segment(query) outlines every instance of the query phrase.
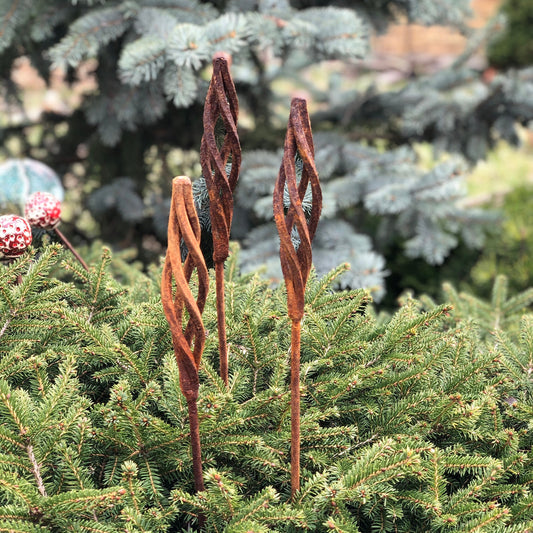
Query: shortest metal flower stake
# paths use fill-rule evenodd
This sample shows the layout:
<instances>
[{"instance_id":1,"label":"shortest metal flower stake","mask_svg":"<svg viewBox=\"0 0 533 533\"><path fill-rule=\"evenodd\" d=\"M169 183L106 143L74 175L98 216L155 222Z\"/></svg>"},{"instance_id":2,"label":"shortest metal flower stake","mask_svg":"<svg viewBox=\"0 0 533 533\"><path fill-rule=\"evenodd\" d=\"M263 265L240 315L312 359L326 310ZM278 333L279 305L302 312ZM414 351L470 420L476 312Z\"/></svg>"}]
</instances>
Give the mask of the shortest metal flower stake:
<instances>
[{"instance_id":1,"label":"shortest metal flower stake","mask_svg":"<svg viewBox=\"0 0 533 533\"><path fill-rule=\"evenodd\" d=\"M205 343L205 331L201 317L207 296L209 283L208 272L200 247L201 229L194 205L191 182L188 177L180 176L173 179L171 206L168 227L168 246L162 275L161 294L164 311L171 330L174 350L179 372L180 387L186 399L188 407L195 486L197 491L204 491L197 401L199 388L199 367ZM198 278L198 291L196 300L189 286L190 277L196 267ZM186 242L188 254L183 264L181 260L180 246L181 238ZM188 322L184 328L183 324L184 308L188 313ZM176 284L173 289L173 278Z\"/></svg>"},{"instance_id":2,"label":"shortest metal flower stake","mask_svg":"<svg viewBox=\"0 0 533 533\"><path fill-rule=\"evenodd\" d=\"M312 263L311 243L316 231L322 207L322 197L319 179L314 160L314 147L306 100L299 98L292 99L282 162L273 195L273 204L274 216L280 238L280 261L286 285L289 317L292 321L291 344L291 493L293 497L300 487L300 341L301 323L304 313L304 294ZM311 186L312 206L310 215L307 219L301 205L308 186ZM304 167L298 184L296 173L296 161L297 153L302 161ZM287 189L290 203L287 210L284 205L284 193ZM293 241L296 231L299 244L295 247Z\"/></svg>"}]
</instances>

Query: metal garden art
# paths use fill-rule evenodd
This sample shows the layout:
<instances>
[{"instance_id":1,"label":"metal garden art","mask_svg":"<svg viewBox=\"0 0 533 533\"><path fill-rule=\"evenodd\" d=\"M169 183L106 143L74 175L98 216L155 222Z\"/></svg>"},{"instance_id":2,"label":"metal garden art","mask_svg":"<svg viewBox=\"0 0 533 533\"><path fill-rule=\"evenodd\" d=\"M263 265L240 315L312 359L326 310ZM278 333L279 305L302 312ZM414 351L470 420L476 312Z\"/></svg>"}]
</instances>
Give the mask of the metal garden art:
<instances>
[{"instance_id":1,"label":"metal garden art","mask_svg":"<svg viewBox=\"0 0 533 533\"><path fill-rule=\"evenodd\" d=\"M200 247L201 228L194 206L191 183L188 177L174 177L172 188L172 197L168 228L168 247L162 275L161 294L164 311L170 327L175 355L179 371L179 379L180 387L186 399L188 408L195 487L198 492L204 490L197 402L199 386L199 377L198 372L205 342L205 331L201 317L205 304L209 286L208 271ZM196 267L198 278L198 292L196 300L189 286L190 277ZM183 237L189 252L183 264L181 260L180 242ZM182 323L185 308L188 314L188 321L184 329ZM173 279L176 285L173 289Z\"/></svg>"},{"instance_id":2,"label":"metal garden art","mask_svg":"<svg viewBox=\"0 0 533 533\"><path fill-rule=\"evenodd\" d=\"M60 222L61 208L61 202L55 195L49 192L37 191L28 196L24 205L24 217L14 214L0 215L0 261L9 262L22 255L33 241L32 229L48 231L53 231L65 246L81 264L84 269L88 271L88 266L63 233L57 227Z\"/></svg>"},{"instance_id":3,"label":"metal garden art","mask_svg":"<svg viewBox=\"0 0 533 533\"><path fill-rule=\"evenodd\" d=\"M319 180L314 160L314 148L306 101L295 97L292 101L284 148L283 158L273 196L274 216L280 238L280 259L287 292L288 314L292 322L291 335L291 491L293 496L300 489L300 340L301 323L304 313L304 294L312 263L311 242L315 234L321 212L322 198ZM302 202L310 184L312 195L312 205L310 215L307 220L302 207ZM296 163L296 156L301 158L303 166L299 183L297 182ZM289 207L285 210L284 199L285 190L288 190ZM293 239L297 232L296 247Z\"/></svg>"},{"instance_id":4,"label":"metal garden art","mask_svg":"<svg viewBox=\"0 0 533 533\"><path fill-rule=\"evenodd\" d=\"M311 243L316 231L322 207L322 195L314 158L314 148L306 100L295 97L292 101L285 142L283 158L273 195L273 212L280 238L280 259L287 290L288 312L291 323L291 491L293 498L300 486L300 338L301 324L304 314L304 294L312 263ZM205 330L201 318L208 291L208 270L200 248L201 230L192 195L192 186L189 178L181 176L173 180L171 209L168 228L168 248L162 276L161 294L164 310L171 329L174 350L180 374L180 387L188 404L195 487L198 492L203 490L201 450L197 402L199 387L199 367L205 342ZM237 130L238 103L234 85L229 72L227 56L216 56L213 62L213 74L206 100L203 119L204 133L201 143L201 165L209 194L215 268L217 315L220 361L220 374L226 386L228 382L228 363L224 303L224 263L229 254L229 240L233 211L233 192L237 183L241 160L241 153ZM301 204L309 187L312 197L310 213L307 217ZM192 273L196 267L198 278L198 291L195 299L189 285ZM182 238L188 251L183 264L181 259L180 244ZM224 138L217 143L216 131L221 125L224 130ZM188 323L184 324L184 308L187 312ZM297 160L302 163L301 172L297 171Z\"/></svg>"},{"instance_id":5,"label":"metal garden art","mask_svg":"<svg viewBox=\"0 0 533 533\"><path fill-rule=\"evenodd\" d=\"M213 59L213 74L206 98L203 116L204 133L202 138L200 151L202 172L208 189L213 241L213 260L215 265L216 283L217 318L220 360L220 375L225 384L228 385L228 352L226 339L224 285L224 264L229 254L229 241L233 212L233 192L237 183L241 162L241 149L237 131L238 101L234 84L229 71L230 57L220 54ZM216 134L217 128L222 128L225 133L220 143Z\"/></svg>"}]
</instances>

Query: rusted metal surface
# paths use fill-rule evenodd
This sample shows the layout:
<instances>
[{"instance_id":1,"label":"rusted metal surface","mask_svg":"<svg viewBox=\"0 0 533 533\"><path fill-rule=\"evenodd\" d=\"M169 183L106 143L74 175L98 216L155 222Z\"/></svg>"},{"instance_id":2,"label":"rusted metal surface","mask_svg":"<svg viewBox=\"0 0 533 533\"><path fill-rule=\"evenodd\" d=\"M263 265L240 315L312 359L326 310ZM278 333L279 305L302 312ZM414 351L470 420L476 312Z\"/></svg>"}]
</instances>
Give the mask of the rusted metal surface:
<instances>
[{"instance_id":1,"label":"rusted metal surface","mask_svg":"<svg viewBox=\"0 0 533 533\"><path fill-rule=\"evenodd\" d=\"M291 108L284 148L284 155L273 195L274 216L280 238L280 262L287 287L288 309L289 317L293 320L301 320L304 312L304 294L312 263L311 243L316 231L322 207L322 194L314 159L314 147L306 100L295 97L291 103ZM312 193L312 209L307 220L302 207L302 201L309 185ZM303 163L303 170L299 183L297 182L295 158L298 153ZM283 198L285 187L288 191L290 204L285 214ZM294 227L298 233L299 247L295 249L291 236Z\"/></svg>"},{"instance_id":2,"label":"rusted metal surface","mask_svg":"<svg viewBox=\"0 0 533 533\"><path fill-rule=\"evenodd\" d=\"M191 181L186 176L180 176L173 179L171 206L168 227L168 246L162 275L161 294L164 311L170 327L175 355L179 371L179 384L188 404L195 485L197 491L204 491L202 468L197 402L199 386L199 367L205 343L205 330L201 316L205 305L209 286L208 271L200 247L200 226L194 206ZM189 284L194 268L198 277L198 292L195 298ZM180 245L182 237L189 252L183 264L181 260ZM188 313L188 323L183 327L184 310Z\"/></svg>"},{"instance_id":3,"label":"rusted metal surface","mask_svg":"<svg viewBox=\"0 0 533 533\"><path fill-rule=\"evenodd\" d=\"M226 261L229 254L229 238L233 213L233 192L236 186L240 170L241 160L241 149L237 131L238 109L238 100L234 84L229 71L229 61L226 56L220 55L213 60L213 74L206 98L203 117L204 132L201 142L201 160L202 172L206 182L209 194L214 251L213 258L215 263ZM217 125L221 120L225 134L218 147ZM231 163L231 168L228 175L227 163Z\"/></svg>"},{"instance_id":4,"label":"rusted metal surface","mask_svg":"<svg viewBox=\"0 0 533 533\"><path fill-rule=\"evenodd\" d=\"M89 269L86 263L70 242L62 232L56 227L54 227L53 230L65 246L74 256L85 270L88 271Z\"/></svg>"},{"instance_id":5,"label":"rusted metal surface","mask_svg":"<svg viewBox=\"0 0 533 533\"><path fill-rule=\"evenodd\" d=\"M238 100L234 84L229 71L230 57L225 54L220 54L213 59L213 72L205 103L203 118L204 133L201 142L200 152L202 172L205 179L209 195L211 224L213 241L213 260L215 264L216 276L217 316L220 359L220 374L224 382L228 384L228 359L225 324L224 285L224 263L229 254L229 241L233 212L233 192L236 186L241 166L241 149L237 131L238 109ZM217 139L217 131L221 128L224 134L223 139Z\"/></svg>"},{"instance_id":6,"label":"rusted metal surface","mask_svg":"<svg viewBox=\"0 0 533 533\"><path fill-rule=\"evenodd\" d=\"M322 207L322 194L314 159L314 147L306 100L295 97L292 101L285 142L283 158L273 195L274 216L280 238L280 260L287 291L288 315L292 321L291 336L291 493L293 497L300 488L300 341L301 323L304 313L304 302L305 288L312 265L311 243L316 231ZM309 186L312 194L312 209L307 219L302 207L302 201ZM298 183L296 169L296 159L297 153L303 162L302 174ZM286 210L283 201L285 188L287 189L290 203ZM292 237L293 231L297 231L299 244L296 249Z\"/></svg>"}]
</instances>

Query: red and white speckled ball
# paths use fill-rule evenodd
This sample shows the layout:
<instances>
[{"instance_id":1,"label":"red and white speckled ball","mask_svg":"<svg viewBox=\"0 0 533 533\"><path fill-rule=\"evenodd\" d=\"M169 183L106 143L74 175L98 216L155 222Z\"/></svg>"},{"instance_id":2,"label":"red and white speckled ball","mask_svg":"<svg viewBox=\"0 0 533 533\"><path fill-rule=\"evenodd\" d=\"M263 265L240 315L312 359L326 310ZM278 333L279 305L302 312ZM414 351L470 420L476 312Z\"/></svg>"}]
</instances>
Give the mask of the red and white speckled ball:
<instances>
[{"instance_id":1,"label":"red and white speckled ball","mask_svg":"<svg viewBox=\"0 0 533 533\"><path fill-rule=\"evenodd\" d=\"M51 229L59 222L61 213L61 203L53 194L46 192L34 192L27 200L25 206L25 216L31 226L46 229Z\"/></svg>"},{"instance_id":2,"label":"red and white speckled ball","mask_svg":"<svg viewBox=\"0 0 533 533\"><path fill-rule=\"evenodd\" d=\"M4 215L0 217L0 251L5 257L12 258L17 257L23 254L32 241L32 235L31 228L27 220L17 215Z\"/></svg>"}]
</instances>

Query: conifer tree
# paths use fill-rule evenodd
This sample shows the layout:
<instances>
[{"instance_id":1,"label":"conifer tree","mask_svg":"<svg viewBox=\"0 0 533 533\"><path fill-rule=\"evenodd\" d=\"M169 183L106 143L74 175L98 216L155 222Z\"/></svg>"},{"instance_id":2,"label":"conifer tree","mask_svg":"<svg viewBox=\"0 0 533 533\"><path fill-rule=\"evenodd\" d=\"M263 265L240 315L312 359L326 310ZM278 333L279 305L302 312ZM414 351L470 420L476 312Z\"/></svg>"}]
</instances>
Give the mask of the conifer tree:
<instances>
[{"instance_id":1,"label":"conifer tree","mask_svg":"<svg viewBox=\"0 0 533 533\"><path fill-rule=\"evenodd\" d=\"M474 531L523 533L532 528L530 484L533 477L531 419L533 412L531 370L533 324L529 315L522 316L519 335L509 334L505 318L493 334L484 330L485 325L455 316L450 306L407 297L394 315L375 315L366 290L331 291L345 265L320 278L312 271L307 285L301 347L302 411L302 484L294 499L290 499L289 345L290 330L284 286L273 289L257 273L241 274L235 249L226 268L227 335L233 361L227 388L217 372L216 304L213 294L208 297L203 317L207 333L200 374L198 406L203 449L205 492L194 493L186 402L180 390L178 368L159 294L160 266L145 275L129 265L129 277L138 280L134 286L119 283L111 274L115 262L107 250L85 270L71 255L57 246L46 246L2 267L0 278L0 529L23 533L96 532L253 531L312 531L461 532ZM206 518L202 529L196 521L199 515Z\"/></svg>"},{"instance_id":2,"label":"conifer tree","mask_svg":"<svg viewBox=\"0 0 533 533\"><path fill-rule=\"evenodd\" d=\"M164 244L170 193L170 180L176 173L166 172L156 184L147 160L152 153L164 168L169 167L167 154L175 148L199 150L202 131L201 116L213 53L221 50L233 56L233 76L247 125L242 127L243 165L234 207L241 213L233 227L233 238L248 241L242 259L252 269L270 255L272 243L264 237L273 233L261 227L271 216L264 199L270 196L275 174L270 169L281 143L280 96L274 88L280 79L306 89L320 109L312 116L315 132L329 130L317 138L317 167L326 184L325 221L315 240L317 268L322 275L333 268L331 248L336 248L339 261L349 261L353 268L338 281L341 287L369 287L378 300L383 294L391 249L439 266L460 242L471 248L481 244L486 214L461 208L462 186L468 165L454 158L423 171L410 144L414 141L431 141L437 150L456 152L471 162L483 157L496 138L518 143L516 124L528 125L533 117L531 68L502 72L488 82L468 61L471 53L495 34L496 22L477 32L467 27L468 2L457 0L443 2L393 0L376 2L326 2L315 0L231 0L225 1L177 0L36 2L5 0L0 1L0 57L6 80L14 59L24 53L46 78L52 66L62 66L71 78L86 59L96 60L97 91L85 96L82 108L68 117L44 117L45 132L50 132L59 119L68 123L68 134L58 141L57 156L49 153L51 164L62 173L79 147L89 147L88 174L100 186L87 201L95 217L102 221L102 233L111 242L124 242L124 225L130 228L130 243L138 245L145 261L149 253L142 244L144 235L156 236ZM472 40L470 46L452 65L434 75L414 75L392 91L344 89L337 76L324 69L328 87L316 87L302 74L307 67L334 59L365 72L371 32L385 30L398 16L424 25L443 24L455 28ZM376 139L386 139L386 152L372 146ZM13 84L5 83L5 96L13 95ZM281 274L270 267L271 277ZM23 145L29 152L28 140L23 138Z\"/></svg>"}]
</instances>

